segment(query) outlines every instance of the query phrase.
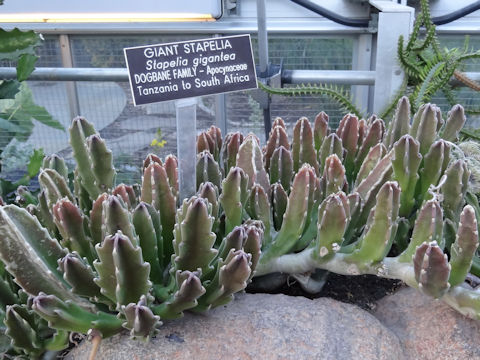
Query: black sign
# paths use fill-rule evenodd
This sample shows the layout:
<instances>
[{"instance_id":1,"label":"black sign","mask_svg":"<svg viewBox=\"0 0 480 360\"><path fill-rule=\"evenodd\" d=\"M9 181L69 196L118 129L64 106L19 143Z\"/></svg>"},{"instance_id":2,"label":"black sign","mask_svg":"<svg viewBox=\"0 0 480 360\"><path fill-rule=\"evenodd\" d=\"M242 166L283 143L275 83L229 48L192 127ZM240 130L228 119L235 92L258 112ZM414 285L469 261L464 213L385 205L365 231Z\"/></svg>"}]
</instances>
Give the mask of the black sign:
<instances>
[{"instance_id":1,"label":"black sign","mask_svg":"<svg viewBox=\"0 0 480 360\"><path fill-rule=\"evenodd\" d=\"M131 88L135 105L220 93L257 88L256 74L249 35L238 35L180 42L125 48L124 52L128 69Z\"/></svg>"}]
</instances>

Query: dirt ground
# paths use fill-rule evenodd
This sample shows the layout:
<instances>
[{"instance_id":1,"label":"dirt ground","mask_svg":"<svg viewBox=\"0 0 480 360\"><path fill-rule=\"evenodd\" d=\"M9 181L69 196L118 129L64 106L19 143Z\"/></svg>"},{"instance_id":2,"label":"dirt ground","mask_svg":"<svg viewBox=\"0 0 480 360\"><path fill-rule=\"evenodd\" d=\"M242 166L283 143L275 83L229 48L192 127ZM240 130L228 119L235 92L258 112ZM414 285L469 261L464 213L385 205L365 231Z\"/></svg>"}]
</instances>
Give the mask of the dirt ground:
<instances>
[{"instance_id":1,"label":"dirt ground","mask_svg":"<svg viewBox=\"0 0 480 360\"><path fill-rule=\"evenodd\" d=\"M325 284L319 293L311 294L304 291L296 281L288 281L281 286L274 290L268 292L276 294L280 293L292 296L303 296L312 299L322 297L329 297L339 301L356 305L365 310L371 311L375 309L376 303L381 298L394 292L405 284L399 280L386 279L371 275L347 276L330 273ZM252 290L246 292L257 292Z\"/></svg>"}]
</instances>

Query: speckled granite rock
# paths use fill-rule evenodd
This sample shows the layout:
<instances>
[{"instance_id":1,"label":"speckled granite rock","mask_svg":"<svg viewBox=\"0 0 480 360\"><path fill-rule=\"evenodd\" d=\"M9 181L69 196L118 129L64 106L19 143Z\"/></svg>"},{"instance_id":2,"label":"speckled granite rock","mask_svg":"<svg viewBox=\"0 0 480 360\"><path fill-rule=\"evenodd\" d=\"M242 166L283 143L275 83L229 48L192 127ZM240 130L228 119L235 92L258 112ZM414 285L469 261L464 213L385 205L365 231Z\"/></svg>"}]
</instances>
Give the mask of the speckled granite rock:
<instances>
[{"instance_id":1,"label":"speckled granite rock","mask_svg":"<svg viewBox=\"0 0 480 360\"><path fill-rule=\"evenodd\" d=\"M480 322L466 318L442 302L428 297L411 288L402 288L394 294L381 299L378 303L374 314L383 324L394 332L400 340L405 353L406 358L420 360L435 360L446 359L451 360L455 359L468 360L480 359Z\"/></svg>"},{"instance_id":2,"label":"speckled granite rock","mask_svg":"<svg viewBox=\"0 0 480 360\"><path fill-rule=\"evenodd\" d=\"M404 359L403 352L396 336L369 313L355 306L339 302L326 298L311 300L305 298L263 294L247 295L237 295L236 300L227 306L212 310L206 314L187 314L184 318L164 324L156 338L146 344L128 339L126 335L117 336L102 342L97 358L102 360L167 359L204 360L227 359L237 360L256 359L288 359L303 360L322 359L327 360L380 359L397 360ZM72 351L66 359L86 360L91 347L90 343L84 343Z\"/></svg>"}]
</instances>

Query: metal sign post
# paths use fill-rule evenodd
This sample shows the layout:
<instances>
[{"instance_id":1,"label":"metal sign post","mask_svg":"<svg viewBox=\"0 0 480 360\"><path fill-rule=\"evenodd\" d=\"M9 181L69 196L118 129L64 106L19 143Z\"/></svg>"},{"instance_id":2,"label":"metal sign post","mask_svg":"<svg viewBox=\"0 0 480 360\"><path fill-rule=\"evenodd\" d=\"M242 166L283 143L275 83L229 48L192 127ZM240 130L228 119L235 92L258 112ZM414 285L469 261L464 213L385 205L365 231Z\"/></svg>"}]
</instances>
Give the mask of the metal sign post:
<instances>
[{"instance_id":1,"label":"metal sign post","mask_svg":"<svg viewBox=\"0 0 480 360\"><path fill-rule=\"evenodd\" d=\"M175 100L176 114L177 144L178 170L179 174L179 192L181 200L188 198L195 194L196 190L196 112L197 98L188 98L188 99Z\"/></svg>"},{"instance_id":2,"label":"metal sign post","mask_svg":"<svg viewBox=\"0 0 480 360\"><path fill-rule=\"evenodd\" d=\"M198 96L223 93L257 88L257 82L250 38L247 34L161 44L148 45L129 48L124 49L132 95L135 106L169 100L176 100L177 149L179 168L179 183L180 199L188 198L196 192L196 108Z\"/></svg>"}]
</instances>

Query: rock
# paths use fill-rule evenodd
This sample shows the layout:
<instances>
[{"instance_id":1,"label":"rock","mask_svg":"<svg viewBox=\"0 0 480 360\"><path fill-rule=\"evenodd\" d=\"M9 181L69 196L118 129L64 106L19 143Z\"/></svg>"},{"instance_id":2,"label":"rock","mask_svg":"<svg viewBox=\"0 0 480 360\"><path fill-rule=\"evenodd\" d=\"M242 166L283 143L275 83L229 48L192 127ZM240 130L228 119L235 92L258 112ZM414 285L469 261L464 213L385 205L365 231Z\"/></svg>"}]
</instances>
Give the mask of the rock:
<instances>
[{"instance_id":1,"label":"rock","mask_svg":"<svg viewBox=\"0 0 480 360\"><path fill-rule=\"evenodd\" d=\"M408 359L424 360L431 359L463 359L467 360L480 359L480 322L465 317L441 301L430 298L411 288L402 288L394 294L383 298L378 303L374 314L382 323L396 334L401 342L404 349L405 355Z\"/></svg>"},{"instance_id":2,"label":"rock","mask_svg":"<svg viewBox=\"0 0 480 360\"><path fill-rule=\"evenodd\" d=\"M249 359L293 359L297 360L326 359L338 360L367 359L404 359L400 344L395 335L370 314L355 306L343 303L327 298L312 300L301 297L289 297L284 295L248 294L240 294L230 305L212 310L205 314L186 314L185 318L163 324L157 337L146 344L139 341L130 340L127 335L120 335L103 341L96 359L132 359L189 359L201 360L224 359L244 360ZM87 342L74 349L66 359L87 360L91 345Z\"/></svg>"}]
</instances>

